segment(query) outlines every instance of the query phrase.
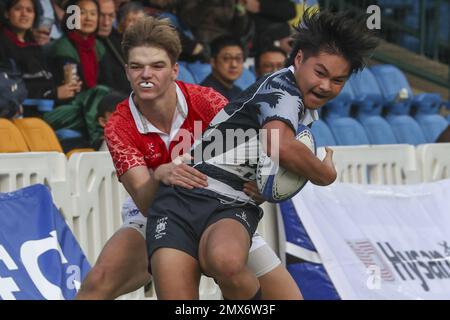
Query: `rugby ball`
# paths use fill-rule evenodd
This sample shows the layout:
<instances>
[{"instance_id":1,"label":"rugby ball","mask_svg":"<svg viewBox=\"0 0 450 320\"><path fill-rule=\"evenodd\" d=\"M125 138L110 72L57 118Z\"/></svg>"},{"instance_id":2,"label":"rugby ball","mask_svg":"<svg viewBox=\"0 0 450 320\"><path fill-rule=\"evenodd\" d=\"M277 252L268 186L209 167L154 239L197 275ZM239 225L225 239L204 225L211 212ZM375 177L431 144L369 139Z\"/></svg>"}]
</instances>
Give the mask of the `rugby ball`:
<instances>
[{"instance_id":1,"label":"rugby ball","mask_svg":"<svg viewBox=\"0 0 450 320\"><path fill-rule=\"evenodd\" d=\"M307 179L290 172L278 165L266 154L262 152L259 157L256 174L256 181L260 194L269 202L280 202L288 199L292 197L300 191L308 181ZM311 130L306 126L300 124L297 131L296 139L304 144L316 155L316 145Z\"/></svg>"}]
</instances>

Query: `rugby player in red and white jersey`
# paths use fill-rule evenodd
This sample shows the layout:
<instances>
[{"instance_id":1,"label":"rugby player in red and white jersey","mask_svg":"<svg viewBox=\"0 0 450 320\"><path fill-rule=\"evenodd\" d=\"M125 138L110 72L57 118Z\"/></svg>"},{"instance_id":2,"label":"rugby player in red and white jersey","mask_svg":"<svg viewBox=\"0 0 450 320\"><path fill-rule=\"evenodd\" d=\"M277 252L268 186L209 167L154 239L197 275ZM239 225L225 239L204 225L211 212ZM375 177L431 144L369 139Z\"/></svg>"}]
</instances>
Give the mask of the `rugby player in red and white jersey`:
<instances>
[{"instance_id":1,"label":"rugby player in red and white jersey","mask_svg":"<svg viewBox=\"0 0 450 320\"><path fill-rule=\"evenodd\" d=\"M212 89L176 81L178 70L177 61L181 48L177 34L167 21L147 17L126 31L122 45L127 62L126 72L133 91L129 98L118 105L105 130L105 137L119 178L132 198L125 203L123 214L124 224L105 245L95 265L82 284L76 299L112 299L135 290L149 282L151 276L148 272L148 259L145 240L147 217L155 193L160 183L192 189L207 186L207 177L195 169L174 158L174 150L181 150L175 156L182 156L192 145L195 128L200 135L215 115L227 104L227 100ZM262 291L262 299L302 299L301 294L296 284L273 251L259 234L254 234L247 267L257 275ZM182 279L177 292L165 292L158 289L158 282L167 279L158 279L155 283L160 299L198 299L201 272L198 262L186 253L181 263L191 269L180 269L176 260L171 261L170 249L166 249L164 266L174 278ZM244 191L256 201L261 201L255 183L247 183ZM196 277L183 277L183 274L196 274ZM235 296L246 298L244 292ZM189 139L182 133L190 132Z\"/></svg>"}]
</instances>

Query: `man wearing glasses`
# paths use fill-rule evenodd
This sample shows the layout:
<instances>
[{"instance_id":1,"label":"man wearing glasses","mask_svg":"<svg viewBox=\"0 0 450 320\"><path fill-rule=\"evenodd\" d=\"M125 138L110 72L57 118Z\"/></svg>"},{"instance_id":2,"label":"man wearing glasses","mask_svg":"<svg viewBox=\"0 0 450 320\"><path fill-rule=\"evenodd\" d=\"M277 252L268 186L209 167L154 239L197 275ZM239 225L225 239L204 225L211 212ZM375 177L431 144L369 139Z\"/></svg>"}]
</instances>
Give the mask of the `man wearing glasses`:
<instances>
[{"instance_id":1,"label":"man wearing glasses","mask_svg":"<svg viewBox=\"0 0 450 320\"><path fill-rule=\"evenodd\" d=\"M241 76L243 69L243 64L245 59L243 46L239 41L231 37L226 36L215 39L211 44L211 61L212 73L200 84L203 86L210 87L214 89L230 100L235 99L241 92L243 90L233 83Z\"/></svg>"}]
</instances>

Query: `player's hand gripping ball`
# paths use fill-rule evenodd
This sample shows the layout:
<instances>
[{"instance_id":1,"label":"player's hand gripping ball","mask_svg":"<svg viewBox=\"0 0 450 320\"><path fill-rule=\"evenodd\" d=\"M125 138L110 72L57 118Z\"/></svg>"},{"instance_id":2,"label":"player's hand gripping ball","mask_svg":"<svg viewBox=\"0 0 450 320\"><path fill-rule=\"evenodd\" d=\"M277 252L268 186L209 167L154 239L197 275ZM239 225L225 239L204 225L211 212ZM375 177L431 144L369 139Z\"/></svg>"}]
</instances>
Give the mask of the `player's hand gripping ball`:
<instances>
[{"instance_id":1,"label":"player's hand gripping ball","mask_svg":"<svg viewBox=\"0 0 450 320\"><path fill-rule=\"evenodd\" d=\"M280 202L291 198L301 190L307 182L308 180L305 178L288 171L282 167L277 165L268 155L263 152L262 153L259 158L256 175L256 180L260 194L269 202ZM304 144L316 155L316 145L311 131L307 126L299 125L297 132L296 139Z\"/></svg>"}]
</instances>

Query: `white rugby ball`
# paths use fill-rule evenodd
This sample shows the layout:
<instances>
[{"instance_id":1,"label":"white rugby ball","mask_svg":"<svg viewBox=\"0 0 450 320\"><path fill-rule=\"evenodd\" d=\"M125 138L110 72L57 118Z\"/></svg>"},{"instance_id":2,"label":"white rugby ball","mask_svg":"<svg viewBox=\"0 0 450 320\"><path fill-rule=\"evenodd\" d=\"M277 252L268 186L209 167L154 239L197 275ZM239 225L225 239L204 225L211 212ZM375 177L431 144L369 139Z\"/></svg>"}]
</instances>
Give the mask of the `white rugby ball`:
<instances>
[{"instance_id":1,"label":"white rugby ball","mask_svg":"<svg viewBox=\"0 0 450 320\"><path fill-rule=\"evenodd\" d=\"M308 180L291 172L276 164L272 160L268 155L263 152L262 153L259 158L256 174L256 181L260 194L269 202L280 202L289 199L299 192L304 186ZM297 131L296 139L304 144L316 155L316 145L311 130L306 126L300 124Z\"/></svg>"}]
</instances>

